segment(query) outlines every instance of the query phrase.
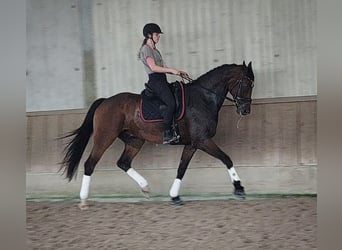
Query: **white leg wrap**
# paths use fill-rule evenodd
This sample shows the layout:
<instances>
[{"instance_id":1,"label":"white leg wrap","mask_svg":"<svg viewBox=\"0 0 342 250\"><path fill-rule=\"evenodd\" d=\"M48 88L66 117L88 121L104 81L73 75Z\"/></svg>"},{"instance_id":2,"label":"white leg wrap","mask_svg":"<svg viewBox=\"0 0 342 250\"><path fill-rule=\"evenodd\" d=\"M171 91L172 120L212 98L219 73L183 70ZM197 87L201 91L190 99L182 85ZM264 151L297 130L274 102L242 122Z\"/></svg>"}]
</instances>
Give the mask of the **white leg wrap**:
<instances>
[{"instance_id":1,"label":"white leg wrap","mask_svg":"<svg viewBox=\"0 0 342 250\"><path fill-rule=\"evenodd\" d=\"M169 195L174 198L175 196L176 198L179 194L179 192L181 184L181 180L179 179L175 179L170 190Z\"/></svg>"},{"instance_id":2,"label":"white leg wrap","mask_svg":"<svg viewBox=\"0 0 342 250\"><path fill-rule=\"evenodd\" d=\"M89 190L89 188L91 176L83 175L82 184L80 192L80 199L83 200L88 198Z\"/></svg>"},{"instance_id":3,"label":"white leg wrap","mask_svg":"<svg viewBox=\"0 0 342 250\"><path fill-rule=\"evenodd\" d=\"M240 179L234 167L230 167L232 168L228 169L229 174L232 182L236 181L240 181Z\"/></svg>"},{"instance_id":4,"label":"white leg wrap","mask_svg":"<svg viewBox=\"0 0 342 250\"><path fill-rule=\"evenodd\" d=\"M137 172L132 168L130 168L126 173L134 180L138 183L138 185L142 188L146 187L148 184L145 178L143 177Z\"/></svg>"}]
</instances>

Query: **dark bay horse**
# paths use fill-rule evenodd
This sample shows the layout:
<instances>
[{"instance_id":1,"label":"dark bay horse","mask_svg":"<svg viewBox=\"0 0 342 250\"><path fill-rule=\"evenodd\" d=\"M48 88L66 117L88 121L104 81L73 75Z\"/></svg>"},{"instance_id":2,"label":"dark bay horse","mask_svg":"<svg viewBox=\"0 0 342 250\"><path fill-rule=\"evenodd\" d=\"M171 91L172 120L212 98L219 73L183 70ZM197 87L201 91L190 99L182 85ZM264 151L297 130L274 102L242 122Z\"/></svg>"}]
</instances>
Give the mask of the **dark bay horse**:
<instances>
[{"instance_id":1,"label":"dark bay horse","mask_svg":"<svg viewBox=\"0 0 342 250\"><path fill-rule=\"evenodd\" d=\"M230 64L224 64L206 73L184 86L186 110L183 118L178 122L179 132L181 137L179 143L184 146L176 177L171 187L169 195L174 204L181 204L179 193L181 182L189 163L197 149L201 150L222 161L226 166L234 187L234 195L240 198L245 198L244 188L229 156L220 149L212 139L216 133L219 111L225 99L230 99L225 95L231 94L236 105L236 110L239 115L246 115L250 113L251 97L254 79L251 61L247 67L244 61L242 65ZM116 165L134 179L145 193L149 192L148 184L145 178L131 167L132 161L142 147L145 141L162 144L163 127L161 123L144 123L139 116L140 95L131 93L120 93L111 97L98 99L91 106L81 126L64 137L72 137L65 149L66 154L61 166L70 182L75 175L83 153L91 135L93 134L93 146L91 152L84 165L84 172L80 194L81 204L85 204L86 199L88 198L90 179L96 165L107 148L119 137L125 144L124 150Z\"/></svg>"}]
</instances>

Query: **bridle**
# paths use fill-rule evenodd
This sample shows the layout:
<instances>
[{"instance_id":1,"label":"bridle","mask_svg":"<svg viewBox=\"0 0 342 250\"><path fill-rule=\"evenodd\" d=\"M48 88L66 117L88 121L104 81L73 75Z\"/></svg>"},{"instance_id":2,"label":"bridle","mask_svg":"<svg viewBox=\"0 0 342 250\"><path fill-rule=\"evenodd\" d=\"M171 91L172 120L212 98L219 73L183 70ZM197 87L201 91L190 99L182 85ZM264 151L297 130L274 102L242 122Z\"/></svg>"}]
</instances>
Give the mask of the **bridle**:
<instances>
[{"instance_id":1,"label":"bridle","mask_svg":"<svg viewBox=\"0 0 342 250\"><path fill-rule=\"evenodd\" d=\"M237 87L239 88L234 97L232 98L226 96L220 95L211 90L207 88L202 86L203 85L197 85L199 86L207 91L212 93L220 97L230 101L237 105L241 103L251 103L252 99L251 98L241 97L239 95L240 91L241 93L243 80L245 77L251 83L250 86L252 88L254 87L254 83L252 79L251 79L247 76L243 74L242 74L240 78L236 82L236 84L227 92L231 92L230 93ZM194 80L189 77L184 78L186 77L181 76L182 80L186 79L190 83Z\"/></svg>"},{"instance_id":2,"label":"bridle","mask_svg":"<svg viewBox=\"0 0 342 250\"><path fill-rule=\"evenodd\" d=\"M247 79L251 84L250 83L250 88L252 88L254 87L254 83L252 79L251 79L247 76L243 74L242 73L241 77L233 87L229 92L232 93L232 89L233 90L238 86L239 88L237 92L236 93L235 97L232 97L235 99L227 98L227 99L235 103L235 104L244 103L251 103L252 99L251 98L241 97L240 98L239 94L242 90L242 86L243 80L244 78L248 78Z\"/></svg>"}]
</instances>

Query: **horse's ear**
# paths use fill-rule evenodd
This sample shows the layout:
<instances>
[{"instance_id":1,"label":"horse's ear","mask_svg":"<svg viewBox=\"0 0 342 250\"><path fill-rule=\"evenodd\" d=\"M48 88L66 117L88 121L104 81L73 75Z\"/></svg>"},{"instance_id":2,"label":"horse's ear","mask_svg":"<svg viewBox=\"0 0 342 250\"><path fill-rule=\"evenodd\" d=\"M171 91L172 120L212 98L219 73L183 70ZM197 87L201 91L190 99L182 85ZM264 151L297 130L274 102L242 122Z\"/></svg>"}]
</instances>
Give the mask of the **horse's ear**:
<instances>
[{"instance_id":1,"label":"horse's ear","mask_svg":"<svg viewBox=\"0 0 342 250\"><path fill-rule=\"evenodd\" d=\"M243 66L246 66L245 61L243 61Z\"/></svg>"},{"instance_id":2,"label":"horse's ear","mask_svg":"<svg viewBox=\"0 0 342 250\"><path fill-rule=\"evenodd\" d=\"M252 69L252 62L250 61L248 65L248 68L251 69Z\"/></svg>"}]
</instances>

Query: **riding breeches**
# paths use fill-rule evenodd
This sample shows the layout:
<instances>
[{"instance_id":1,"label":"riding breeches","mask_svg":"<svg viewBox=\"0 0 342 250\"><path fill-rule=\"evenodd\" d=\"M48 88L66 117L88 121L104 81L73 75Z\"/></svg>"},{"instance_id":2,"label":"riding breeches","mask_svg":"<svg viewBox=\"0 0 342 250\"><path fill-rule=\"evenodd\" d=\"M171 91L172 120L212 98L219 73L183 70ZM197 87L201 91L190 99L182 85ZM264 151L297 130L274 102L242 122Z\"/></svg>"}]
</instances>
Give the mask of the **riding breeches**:
<instances>
[{"instance_id":1,"label":"riding breeches","mask_svg":"<svg viewBox=\"0 0 342 250\"><path fill-rule=\"evenodd\" d=\"M175 108L175 100L173 95L169 87L169 83L167 81L166 74L162 73L151 73L153 74L149 74L149 78L148 85L153 91L153 93L159 97L162 102L166 105L166 108L161 110L162 115L163 119L164 129L170 129L173 121L173 119Z\"/></svg>"}]
</instances>

